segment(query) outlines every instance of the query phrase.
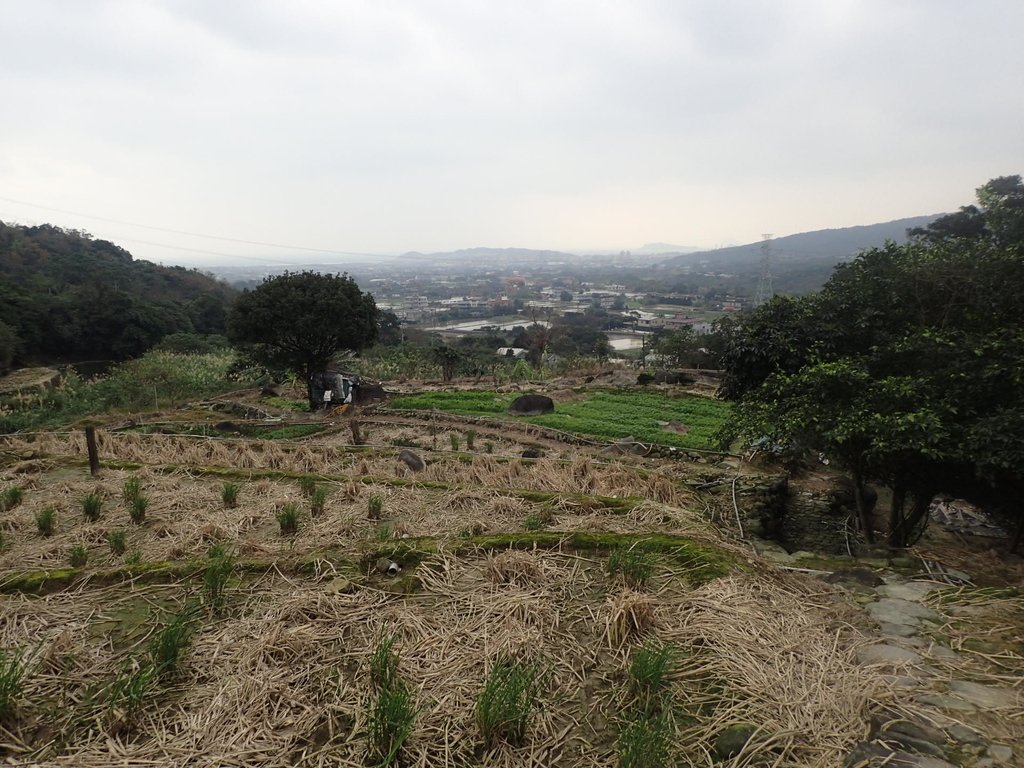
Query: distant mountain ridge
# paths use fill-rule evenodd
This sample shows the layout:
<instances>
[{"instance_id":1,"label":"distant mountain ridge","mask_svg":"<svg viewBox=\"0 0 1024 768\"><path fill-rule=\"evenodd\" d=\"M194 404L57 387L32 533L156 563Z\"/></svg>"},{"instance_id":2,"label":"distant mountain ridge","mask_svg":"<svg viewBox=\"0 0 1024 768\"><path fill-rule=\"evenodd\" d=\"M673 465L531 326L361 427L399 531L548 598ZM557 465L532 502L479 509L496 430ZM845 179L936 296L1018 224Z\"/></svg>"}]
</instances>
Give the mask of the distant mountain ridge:
<instances>
[{"instance_id":1,"label":"distant mountain ridge","mask_svg":"<svg viewBox=\"0 0 1024 768\"><path fill-rule=\"evenodd\" d=\"M770 245L773 266L782 266L788 263L826 263L829 268L836 263L850 259L863 249L882 246L888 239L901 244L907 240L906 231L910 228L925 226L943 214L905 218L877 224L811 231L772 239ZM687 266L705 263L716 268L726 269L759 264L764 254L764 242L758 242L707 251L698 251L668 259L658 265L666 268Z\"/></svg>"}]
</instances>

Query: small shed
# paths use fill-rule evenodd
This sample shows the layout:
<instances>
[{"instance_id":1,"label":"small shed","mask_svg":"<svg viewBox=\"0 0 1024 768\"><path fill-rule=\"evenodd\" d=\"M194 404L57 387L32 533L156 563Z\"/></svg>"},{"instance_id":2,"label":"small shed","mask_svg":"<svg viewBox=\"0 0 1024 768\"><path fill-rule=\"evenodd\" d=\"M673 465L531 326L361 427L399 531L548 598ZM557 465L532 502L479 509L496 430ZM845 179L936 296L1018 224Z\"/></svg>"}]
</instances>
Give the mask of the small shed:
<instances>
[{"instance_id":1,"label":"small shed","mask_svg":"<svg viewBox=\"0 0 1024 768\"><path fill-rule=\"evenodd\" d=\"M518 360L526 359L528 354L528 350L524 348L508 347L501 347L496 350L497 356Z\"/></svg>"}]
</instances>

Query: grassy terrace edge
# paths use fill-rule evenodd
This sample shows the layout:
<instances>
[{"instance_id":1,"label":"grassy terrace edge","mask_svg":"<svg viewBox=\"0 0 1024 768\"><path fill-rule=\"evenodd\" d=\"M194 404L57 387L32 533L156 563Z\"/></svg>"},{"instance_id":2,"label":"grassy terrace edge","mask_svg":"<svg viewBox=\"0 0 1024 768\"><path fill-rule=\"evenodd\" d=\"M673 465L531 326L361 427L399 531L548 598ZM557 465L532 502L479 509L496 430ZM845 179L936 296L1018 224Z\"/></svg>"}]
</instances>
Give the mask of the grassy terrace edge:
<instances>
[{"instance_id":1,"label":"grassy terrace edge","mask_svg":"<svg viewBox=\"0 0 1024 768\"><path fill-rule=\"evenodd\" d=\"M356 586L364 580L378 558L386 557L408 567L422 563L442 552L464 555L511 549L567 550L605 555L617 548L632 547L659 555L670 565L682 569L682 575L689 584L698 585L724 576L741 566L733 556L710 545L698 543L689 538L662 534L629 534L541 531L533 532L471 536L462 538L436 537L418 537L389 543L371 544L357 553L329 549L294 558L287 557L262 560L240 559L235 564L235 570L242 573L263 573L273 570L307 575L319 573L324 564L329 564L334 572L351 579ZM76 585L101 587L124 582L141 583L165 583L190 580L203 574L206 563L198 559L133 564L101 569L73 568L36 569L0 576L0 593L48 594Z\"/></svg>"}]
</instances>

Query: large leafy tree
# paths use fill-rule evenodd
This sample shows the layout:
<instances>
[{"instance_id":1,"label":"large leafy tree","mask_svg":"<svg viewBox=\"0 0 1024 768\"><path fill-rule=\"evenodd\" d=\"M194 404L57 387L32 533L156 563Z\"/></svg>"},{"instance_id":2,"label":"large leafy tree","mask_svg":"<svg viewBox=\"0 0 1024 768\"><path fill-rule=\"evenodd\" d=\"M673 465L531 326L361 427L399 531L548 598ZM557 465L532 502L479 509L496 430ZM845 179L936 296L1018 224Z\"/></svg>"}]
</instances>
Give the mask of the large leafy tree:
<instances>
[{"instance_id":1,"label":"large leafy tree","mask_svg":"<svg viewBox=\"0 0 1024 768\"><path fill-rule=\"evenodd\" d=\"M235 301L228 319L228 337L253 360L272 369L292 371L304 379L312 408L311 374L327 368L332 357L341 350L358 351L371 345L377 337L378 310L371 295L362 293L352 278L346 275L329 275L305 271L266 278L256 289L245 292Z\"/></svg>"},{"instance_id":2,"label":"large leafy tree","mask_svg":"<svg viewBox=\"0 0 1024 768\"><path fill-rule=\"evenodd\" d=\"M1018 297L1024 282L1024 237L1013 234L1020 177L1002 177L979 189L983 226L979 232L951 235L941 226L903 246L892 245L866 251L850 263L839 266L820 294L805 299L776 301L760 309L731 333L723 393L743 399L737 410L737 431L751 437L768 436L782 445L828 453L850 472L857 488L870 479L893 489L888 533L892 545L906 546L935 492L984 492L1014 506L1021 521L1020 494L1024 484L1024 351L1024 304Z\"/></svg>"}]
</instances>

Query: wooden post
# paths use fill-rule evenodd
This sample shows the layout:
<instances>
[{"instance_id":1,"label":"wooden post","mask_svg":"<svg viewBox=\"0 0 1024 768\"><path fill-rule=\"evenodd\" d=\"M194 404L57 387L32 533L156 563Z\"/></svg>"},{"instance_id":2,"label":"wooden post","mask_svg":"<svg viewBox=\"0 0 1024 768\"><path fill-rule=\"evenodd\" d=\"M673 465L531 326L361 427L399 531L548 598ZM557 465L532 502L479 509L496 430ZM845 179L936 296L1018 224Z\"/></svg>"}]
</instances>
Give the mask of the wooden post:
<instances>
[{"instance_id":1,"label":"wooden post","mask_svg":"<svg viewBox=\"0 0 1024 768\"><path fill-rule=\"evenodd\" d=\"M90 471L93 476L97 476L100 470L95 431L95 427L90 426L85 428L85 433L90 467Z\"/></svg>"}]
</instances>

